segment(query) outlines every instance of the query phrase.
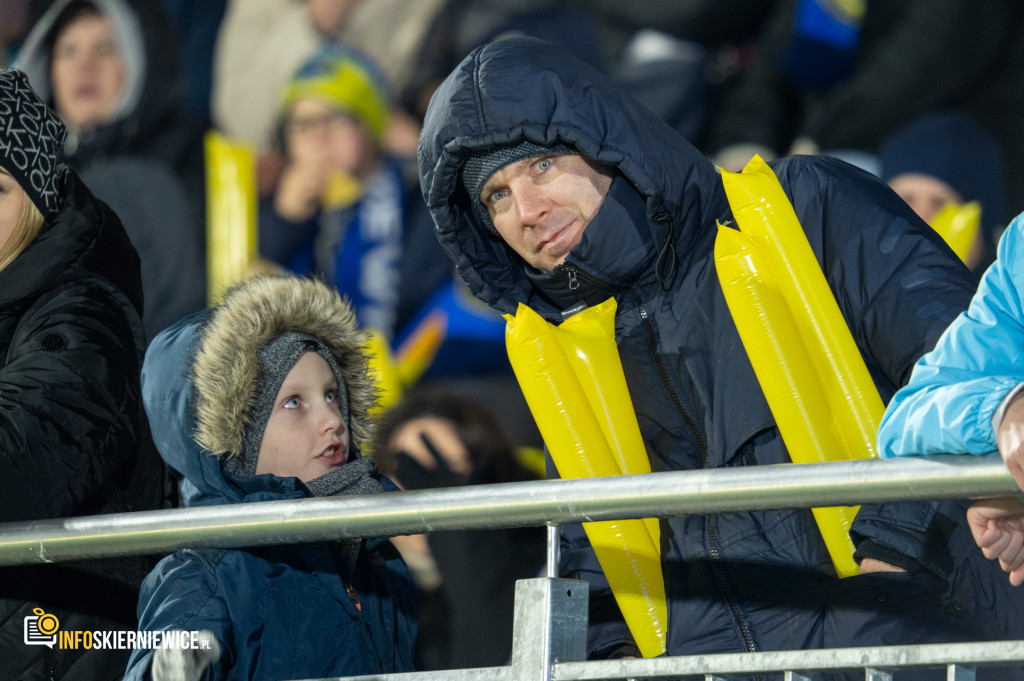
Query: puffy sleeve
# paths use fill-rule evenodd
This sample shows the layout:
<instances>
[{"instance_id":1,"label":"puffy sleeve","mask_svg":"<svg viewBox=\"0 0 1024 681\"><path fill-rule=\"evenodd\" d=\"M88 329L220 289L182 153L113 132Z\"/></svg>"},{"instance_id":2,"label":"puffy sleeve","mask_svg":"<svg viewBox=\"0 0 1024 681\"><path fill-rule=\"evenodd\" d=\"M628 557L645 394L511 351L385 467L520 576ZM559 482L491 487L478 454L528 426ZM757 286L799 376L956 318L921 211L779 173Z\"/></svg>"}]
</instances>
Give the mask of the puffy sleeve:
<instances>
[{"instance_id":1,"label":"puffy sleeve","mask_svg":"<svg viewBox=\"0 0 1024 681\"><path fill-rule=\"evenodd\" d=\"M150 632L184 631L189 632L211 632L220 646L221 658L206 669L202 677L206 681L226 678L225 670L231 670L233 651L226 643L233 640L230 614L224 591L220 586L214 562L211 558L223 554L217 551L212 554L183 550L163 559L145 580L141 589L138 609L139 631ZM124 681L149 680L154 650L138 648L131 654Z\"/></svg>"},{"instance_id":2,"label":"puffy sleeve","mask_svg":"<svg viewBox=\"0 0 1024 681\"><path fill-rule=\"evenodd\" d=\"M878 450L884 456L947 453L982 454L996 450L996 438L991 419L1002 401L1024 378L1024 317L1020 295L1023 273L1018 259L1024 216L1017 216L1000 240L998 258L984 275L968 309L955 320L941 337L932 351L921 357L914 367L909 383L898 391L888 406L878 434Z\"/></svg>"},{"instance_id":3,"label":"puffy sleeve","mask_svg":"<svg viewBox=\"0 0 1024 681\"><path fill-rule=\"evenodd\" d=\"M4 480L5 493L0 504L0 516L5 522L97 513L107 485L120 486L135 459L143 427L139 380L140 352L121 298L111 287L97 280L87 279L63 285L37 300L19 319L0 372L0 479Z\"/></svg>"}]
</instances>

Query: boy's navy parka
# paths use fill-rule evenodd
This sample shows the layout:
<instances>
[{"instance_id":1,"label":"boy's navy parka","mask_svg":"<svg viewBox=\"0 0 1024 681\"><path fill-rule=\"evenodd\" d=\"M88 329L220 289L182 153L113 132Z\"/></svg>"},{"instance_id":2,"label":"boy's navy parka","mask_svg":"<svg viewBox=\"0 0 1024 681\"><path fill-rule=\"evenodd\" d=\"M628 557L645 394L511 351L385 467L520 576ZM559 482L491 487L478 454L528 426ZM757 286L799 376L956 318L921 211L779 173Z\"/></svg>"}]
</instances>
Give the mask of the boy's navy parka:
<instances>
[{"instance_id":1,"label":"boy's navy parka","mask_svg":"<svg viewBox=\"0 0 1024 681\"><path fill-rule=\"evenodd\" d=\"M457 67L434 94L420 139L418 163L424 197L434 217L438 238L477 297L506 314L524 302L554 324L573 306L617 299L616 337L632 401L654 471L782 464L790 460L722 295L712 254L717 222L731 224L731 213L717 169L698 151L643 106L619 92L606 77L552 44L528 38L512 38L479 47ZM851 529L860 557L872 557L909 571L837 579L810 510L802 509L687 516L662 520L662 555L668 605L669 655L1019 637L1021 595L1011 593L1004 577L977 552L964 521L965 502L897 503L863 507ZM915 360L928 349L972 296L971 276L936 234L879 180L833 158L793 157L773 164L884 401L907 379ZM564 263L548 273L530 267L487 227L460 179L460 168L471 154L524 140L540 145L571 144L586 158L611 166L618 172L601 208ZM593 658L628 653L632 643L581 529L564 529L561 573L591 580L589 651Z\"/></svg>"},{"instance_id":2,"label":"boy's navy parka","mask_svg":"<svg viewBox=\"0 0 1024 681\"><path fill-rule=\"evenodd\" d=\"M207 670L204 679L264 679L313 678L413 671L418 597L412 577L396 550L386 538L367 538L350 579L358 604L350 597L338 566L343 561L336 543L314 543L231 550L186 548L162 560L144 582L138 608L141 630L212 631L221 646L221 658ZM192 366L210 311L195 313L159 334L148 349L143 369L143 400L152 421L154 441L168 465L182 476L181 492L186 506L201 506L311 497L310 491L298 479L264 475L244 478L223 472L219 459L197 445L192 437L196 429ZM366 434L365 425L356 425L372 402L372 388L365 378L359 382L342 366L348 385L355 439ZM149 679L152 651L139 650L131 658L126 679ZM248 319L257 326L276 312L254 309ZM323 339L320 328L294 327ZM398 489L381 476L386 491ZM256 355L243 344L236 351ZM242 337L247 335L240 323L234 327Z\"/></svg>"}]
</instances>

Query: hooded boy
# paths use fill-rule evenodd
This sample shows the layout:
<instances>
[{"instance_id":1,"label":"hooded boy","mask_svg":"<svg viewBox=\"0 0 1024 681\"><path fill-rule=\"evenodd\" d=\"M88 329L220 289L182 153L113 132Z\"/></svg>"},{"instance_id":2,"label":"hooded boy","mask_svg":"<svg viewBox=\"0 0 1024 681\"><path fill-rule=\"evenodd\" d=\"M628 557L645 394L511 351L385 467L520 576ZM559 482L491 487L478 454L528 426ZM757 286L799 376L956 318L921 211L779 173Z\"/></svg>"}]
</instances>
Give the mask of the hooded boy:
<instances>
[{"instance_id":1,"label":"hooded boy","mask_svg":"<svg viewBox=\"0 0 1024 681\"><path fill-rule=\"evenodd\" d=\"M363 349L364 337L347 302L322 282L287 275L251 279L229 290L220 306L188 317L159 335L148 349L143 370L143 402L153 417L154 438L167 464L181 475L184 505L193 506L382 492L397 489L377 473L374 459L360 455L360 446L369 437L369 415L376 393ZM270 679L323 677L409 671L413 670L417 598L411 575L387 538L238 550L181 550L161 562L145 581L139 603L141 629L203 631L217 643L206 674L182 678ZM138 650L130 660L127 679L159 678L171 654Z\"/></svg>"},{"instance_id":2,"label":"hooded boy","mask_svg":"<svg viewBox=\"0 0 1024 681\"><path fill-rule=\"evenodd\" d=\"M562 322L564 312L616 298L616 338L629 391L653 471L783 464L790 459L721 293L713 257L717 223L733 223L720 175L703 155L645 107L619 91L607 77L557 46L531 38L510 38L481 46L466 57L437 89L427 113L418 153L422 191L435 220L437 237L476 296L506 314L524 302L552 323ZM838 580L809 508L699 515L661 520L661 551L668 608L667 652L671 655L758 651L1016 637L1023 632L998 628L1000 617L1021 623L1020 595L1010 593L1004 577L978 554L963 521L967 502L864 505L852 527L862 574ZM884 401L907 379L915 359L925 352L971 297L970 275L936 234L878 179L831 157L791 157L771 164L794 208ZM561 572L592 582L588 652L594 659L638 654L582 530L568 525L563 531Z\"/></svg>"}]
</instances>

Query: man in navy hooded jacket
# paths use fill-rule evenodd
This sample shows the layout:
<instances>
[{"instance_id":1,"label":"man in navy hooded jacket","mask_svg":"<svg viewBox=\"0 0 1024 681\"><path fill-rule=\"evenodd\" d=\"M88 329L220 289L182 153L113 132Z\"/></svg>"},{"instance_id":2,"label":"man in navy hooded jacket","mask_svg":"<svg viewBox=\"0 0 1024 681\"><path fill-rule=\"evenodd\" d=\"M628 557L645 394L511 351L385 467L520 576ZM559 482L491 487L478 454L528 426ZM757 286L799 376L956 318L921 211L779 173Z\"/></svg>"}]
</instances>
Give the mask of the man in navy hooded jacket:
<instances>
[{"instance_id":1,"label":"man in navy hooded jacket","mask_svg":"<svg viewBox=\"0 0 1024 681\"><path fill-rule=\"evenodd\" d=\"M451 73L432 98L419 144L419 169L424 197L433 215L438 238L477 297L506 314L522 302L556 324L570 308L617 299L616 338L632 400L653 470L701 469L786 463L789 457L722 296L712 256L717 223L732 220L720 176L708 160L648 110L619 91L603 75L552 44L528 38L513 38L479 47ZM1022 636L1021 599L974 548L964 521L965 501L894 503L862 507L851 529L862 574L839 581L809 509L687 516L662 520L663 569L669 606L669 655L1009 638ZM876 178L829 157L792 157L771 164L797 214L883 399L887 401L972 295L971 276L936 234ZM581 528L564 528L561 572L591 581L589 653L593 659L638 654Z\"/></svg>"}]
</instances>

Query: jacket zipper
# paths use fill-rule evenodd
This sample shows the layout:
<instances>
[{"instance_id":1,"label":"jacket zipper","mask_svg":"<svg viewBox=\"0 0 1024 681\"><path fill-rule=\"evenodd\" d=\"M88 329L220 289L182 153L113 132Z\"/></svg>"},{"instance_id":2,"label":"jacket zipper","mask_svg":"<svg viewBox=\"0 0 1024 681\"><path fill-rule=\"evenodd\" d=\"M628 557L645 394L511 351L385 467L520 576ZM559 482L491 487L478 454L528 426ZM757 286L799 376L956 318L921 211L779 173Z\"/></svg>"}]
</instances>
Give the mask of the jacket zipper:
<instances>
[{"instance_id":1,"label":"jacket zipper","mask_svg":"<svg viewBox=\"0 0 1024 681\"><path fill-rule=\"evenodd\" d=\"M358 596L351 582L347 580L343 579L343 585L350 599L357 610L361 612L361 604L358 598Z\"/></svg>"},{"instance_id":2,"label":"jacket zipper","mask_svg":"<svg viewBox=\"0 0 1024 681\"><path fill-rule=\"evenodd\" d=\"M748 652L757 652L758 648L755 642L749 625L734 595L722 565L716 530L716 516L708 513L705 517L705 533L711 561L712 572L728 607L738 627ZM636 292L631 290L651 342L651 352L662 380L672 399L674 404L691 430L697 443L701 466L704 470L709 467L706 442L672 386L668 381L667 372L657 350L653 326L649 319L645 306Z\"/></svg>"},{"instance_id":3,"label":"jacket zipper","mask_svg":"<svg viewBox=\"0 0 1024 681\"><path fill-rule=\"evenodd\" d=\"M658 371L660 379L668 392L673 403L689 428L697 444L701 468L706 470L709 466L706 441L682 402L668 378L668 373L658 351L654 330L644 303L638 292L632 287L629 291L636 305L649 340L649 349ZM749 652L757 652L758 648L755 642L749 625L736 600L722 566L716 531L716 517L710 514L706 516L705 530L713 573L727 605L735 620ZM575 277L580 276L601 288L612 288L604 282L584 271L571 266L567 266L570 290L575 290L580 285Z\"/></svg>"}]
</instances>

